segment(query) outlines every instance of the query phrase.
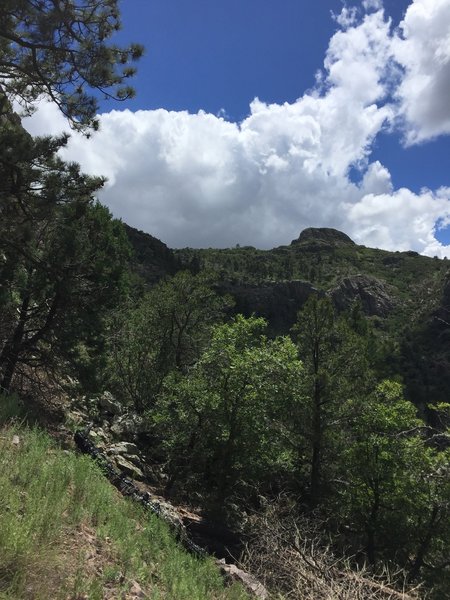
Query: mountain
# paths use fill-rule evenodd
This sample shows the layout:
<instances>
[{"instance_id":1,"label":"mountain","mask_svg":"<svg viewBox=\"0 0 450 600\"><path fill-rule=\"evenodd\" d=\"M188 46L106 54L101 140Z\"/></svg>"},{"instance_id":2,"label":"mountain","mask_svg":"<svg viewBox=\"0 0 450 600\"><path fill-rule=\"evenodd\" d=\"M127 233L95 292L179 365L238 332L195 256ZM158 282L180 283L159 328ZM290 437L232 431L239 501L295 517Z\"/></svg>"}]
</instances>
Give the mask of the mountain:
<instances>
[{"instance_id":1,"label":"mountain","mask_svg":"<svg viewBox=\"0 0 450 600\"><path fill-rule=\"evenodd\" d=\"M450 393L450 353L448 349L450 333L450 263L445 259L429 258L412 251L392 252L358 245L342 232L329 228L307 228L289 245L267 250L261 250L248 246L225 249L186 249L171 250L156 238L127 227L129 238L135 250L135 268L151 286L163 275L171 275L179 269L212 271L217 278L217 289L234 297L236 311L248 316L254 314L267 318L272 334L287 334L296 320L297 314L311 293L330 295L338 312L348 311L358 302L364 315L371 321L376 334L386 345L392 372L403 372L408 397L426 413L428 402L446 401Z\"/></svg>"},{"instance_id":2,"label":"mountain","mask_svg":"<svg viewBox=\"0 0 450 600\"><path fill-rule=\"evenodd\" d=\"M173 274L181 268L173 252L162 241L148 234L129 226L124 223L123 225L133 251L133 257L131 263L132 270L145 280L149 285L153 285L165 276Z\"/></svg>"}]
</instances>

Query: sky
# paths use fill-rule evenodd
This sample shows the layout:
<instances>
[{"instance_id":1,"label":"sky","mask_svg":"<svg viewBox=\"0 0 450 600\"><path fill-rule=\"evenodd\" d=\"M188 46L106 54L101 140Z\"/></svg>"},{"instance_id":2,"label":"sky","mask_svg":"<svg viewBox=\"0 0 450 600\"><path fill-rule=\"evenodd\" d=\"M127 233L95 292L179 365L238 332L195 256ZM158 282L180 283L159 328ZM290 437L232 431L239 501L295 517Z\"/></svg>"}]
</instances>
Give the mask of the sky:
<instances>
[{"instance_id":1,"label":"sky","mask_svg":"<svg viewBox=\"0 0 450 600\"><path fill-rule=\"evenodd\" d=\"M392 250L415 250L424 254L450 257L450 8L450 0L367 0L344 3L340 0L123 0L121 4L123 28L116 38L118 43L140 42L147 48L134 79L136 98L123 104L109 101L100 104L100 131L87 140L74 132L63 157L79 162L86 173L103 174L109 179L99 197L118 218L161 239L171 247L229 247L237 244L268 248L291 243L305 227L336 227L360 244ZM33 134L58 133L68 127L54 106L41 101L37 113L23 123Z\"/></svg>"}]
</instances>

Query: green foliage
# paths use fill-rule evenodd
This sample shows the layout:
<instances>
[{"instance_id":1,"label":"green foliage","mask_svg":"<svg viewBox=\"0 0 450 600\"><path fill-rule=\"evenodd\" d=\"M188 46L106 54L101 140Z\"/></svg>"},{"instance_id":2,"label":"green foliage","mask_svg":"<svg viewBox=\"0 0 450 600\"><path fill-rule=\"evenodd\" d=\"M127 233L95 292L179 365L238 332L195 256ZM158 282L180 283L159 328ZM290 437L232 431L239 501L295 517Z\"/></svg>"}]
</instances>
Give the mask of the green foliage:
<instances>
[{"instance_id":1,"label":"green foliage","mask_svg":"<svg viewBox=\"0 0 450 600\"><path fill-rule=\"evenodd\" d=\"M64 453L53 446L46 435L39 431L7 427L0 431L0 594L1 598L48 598L63 599L87 594L91 598L103 598L103 591L112 583L125 579L117 594L126 594L132 580L138 580L143 587L149 589L152 597L185 600L210 598L242 600L247 597L237 585L225 590L217 569L210 560L198 560L186 554L177 544L163 522L120 498L89 457L79 457L71 453ZM102 573L88 572L83 547L83 531L95 538L97 552L104 546L108 564ZM72 548L79 548L79 556Z\"/></svg>"},{"instance_id":2,"label":"green foliage","mask_svg":"<svg viewBox=\"0 0 450 600\"><path fill-rule=\"evenodd\" d=\"M0 426L13 420L19 420L25 418L26 414L25 407L16 394L7 394L9 395L0 394Z\"/></svg>"},{"instance_id":3,"label":"green foliage","mask_svg":"<svg viewBox=\"0 0 450 600\"><path fill-rule=\"evenodd\" d=\"M363 397L370 387L372 377L367 362L367 339L356 334L344 319L339 319L335 316L332 304L329 298L312 295L299 314L297 323L294 329L298 335L299 354L305 365L305 377L303 387L304 403L292 412L295 418L292 422L292 437L298 448L299 460L307 464L307 475L309 482L310 504L314 506L318 505L324 492L324 486L332 477L333 463L332 458L337 448L336 434L342 426L342 420L347 417L345 410L350 400Z\"/></svg>"},{"instance_id":4,"label":"green foliage","mask_svg":"<svg viewBox=\"0 0 450 600\"><path fill-rule=\"evenodd\" d=\"M33 140L23 129L12 113L0 129L1 220L0 229L0 386L8 390L18 363L36 367L48 364L55 355L77 361L72 348L82 342L93 348L102 327L102 312L115 304L125 285L125 268L129 250L121 224L113 220L108 210L95 202L94 193L102 186L102 179L81 175L78 165L63 163L56 154L67 139L40 138Z\"/></svg>"},{"instance_id":5,"label":"green foliage","mask_svg":"<svg viewBox=\"0 0 450 600\"><path fill-rule=\"evenodd\" d=\"M245 495L245 486L268 485L270 481L283 466L284 450L276 431L276 423L286 412L287 405L296 392L302 376L302 365L298 360L295 346L287 337L269 341L264 334L267 325L263 319L238 317L232 323L217 326L214 330L211 342L195 365L183 379L175 376L168 380L153 417L154 421L164 432L164 448L169 460L169 468L173 474L173 482L180 477L195 476L205 485L207 494L217 494L222 499L232 492Z\"/></svg>"},{"instance_id":6,"label":"green foliage","mask_svg":"<svg viewBox=\"0 0 450 600\"><path fill-rule=\"evenodd\" d=\"M379 555L410 567L411 577L417 577L426 559L436 566L444 563L446 554L449 550L448 541L449 493L448 468L449 452L440 452L429 445L423 435L423 424L416 416L414 406L403 397L402 386L396 382L384 381L378 385L359 407L355 405L350 408L352 419L351 425L342 434L344 438L340 465L342 486L337 497L334 509L349 529L360 536L359 541L371 563L375 563Z\"/></svg>"},{"instance_id":7,"label":"green foliage","mask_svg":"<svg viewBox=\"0 0 450 600\"><path fill-rule=\"evenodd\" d=\"M125 49L107 42L121 26L117 0L67 0L63 3L46 0L2 0L0 11L0 112L3 112L1 105L7 97L21 100L28 110L32 101L44 95L56 104L74 127L80 129L97 126L96 115L98 105L96 96L91 90L99 91L104 97L125 100L133 95L133 89L124 82L136 72L129 64L141 56L143 50L141 46L134 44Z\"/></svg>"},{"instance_id":8,"label":"green foliage","mask_svg":"<svg viewBox=\"0 0 450 600\"><path fill-rule=\"evenodd\" d=\"M173 369L183 372L197 360L208 341L212 325L222 318L225 310L230 304L229 299L220 297L213 289L211 277L203 273L195 276L183 271L159 283L134 307L117 312L110 323L108 385L118 393L124 402L132 402L139 411L152 405L166 375Z\"/></svg>"}]
</instances>

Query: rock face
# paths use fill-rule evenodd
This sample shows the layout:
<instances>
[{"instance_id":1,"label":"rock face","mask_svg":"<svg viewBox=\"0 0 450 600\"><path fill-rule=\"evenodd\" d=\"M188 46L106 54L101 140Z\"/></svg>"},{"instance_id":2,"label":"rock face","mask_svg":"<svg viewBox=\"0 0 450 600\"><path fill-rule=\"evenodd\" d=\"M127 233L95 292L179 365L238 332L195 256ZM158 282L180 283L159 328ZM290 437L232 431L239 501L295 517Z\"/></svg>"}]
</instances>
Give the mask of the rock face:
<instances>
[{"instance_id":1,"label":"rock face","mask_svg":"<svg viewBox=\"0 0 450 600\"><path fill-rule=\"evenodd\" d=\"M360 301L364 313L368 316L373 316L386 317L394 307L395 303L394 299L389 293L386 285L377 279L363 275L356 275L356 276L343 279L339 285L331 293L332 300L338 311L348 310L355 301Z\"/></svg>"},{"instance_id":2,"label":"rock face","mask_svg":"<svg viewBox=\"0 0 450 600\"><path fill-rule=\"evenodd\" d=\"M351 240L351 238L344 233L332 228L307 228L301 232L299 238L291 242L291 245L309 245L332 246L339 246L346 245L353 246L357 245Z\"/></svg>"},{"instance_id":3,"label":"rock face","mask_svg":"<svg viewBox=\"0 0 450 600\"><path fill-rule=\"evenodd\" d=\"M303 281L295 280L283 282L269 282L258 284L227 284L221 287L220 291L232 295L235 301L234 311L248 317L254 314L263 317L268 320L272 329L276 332L287 333L296 321L298 312L311 294L324 295L311 284Z\"/></svg>"}]
</instances>

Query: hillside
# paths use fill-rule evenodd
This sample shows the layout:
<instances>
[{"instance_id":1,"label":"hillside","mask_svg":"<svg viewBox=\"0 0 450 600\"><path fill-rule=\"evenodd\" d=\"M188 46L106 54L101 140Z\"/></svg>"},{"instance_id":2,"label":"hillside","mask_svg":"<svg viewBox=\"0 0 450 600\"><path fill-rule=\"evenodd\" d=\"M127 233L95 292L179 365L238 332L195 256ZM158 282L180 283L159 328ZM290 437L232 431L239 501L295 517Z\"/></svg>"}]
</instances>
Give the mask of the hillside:
<instances>
[{"instance_id":1,"label":"hillside","mask_svg":"<svg viewBox=\"0 0 450 600\"><path fill-rule=\"evenodd\" d=\"M182 600L244 600L249 597L237 584L227 588L212 559L200 559L188 554L175 540L167 525L160 519L121 497L109 483L91 459L60 448L43 431L2 423L0 417L0 598L11 600L135 600L147 598Z\"/></svg>"},{"instance_id":2,"label":"hillside","mask_svg":"<svg viewBox=\"0 0 450 600\"><path fill-rule=\"evenodd\" d=\"M413 251L395 252L369 248L356 244L346 235L336 230L324 228L306 229L291 244L268 250L261 250L248 246L225 249L190 249L169 250L164 245L156 246L153 237L127 228L130 240L135 250L139 273L144 276L150 286L155 283L154 272L160 276L172 274L177 269L187 269L193 272L211 271L218 280L217 286L221 293L231 294L235 302L235 312L249 316L253 314L267 318L273 335L289 333L296 320L298 312L312 293L330 295L338 312L350 311L355 302L360 303L363 312L371 321L378 337L390 347L392 370L402 368L409 398L426 414L431 395L434 401L446 401L450 392L450 355L448 349L450 298L449 261L422 256ZM153 274L146 278L146 272Z\"/></svg>"}]
</instances>

